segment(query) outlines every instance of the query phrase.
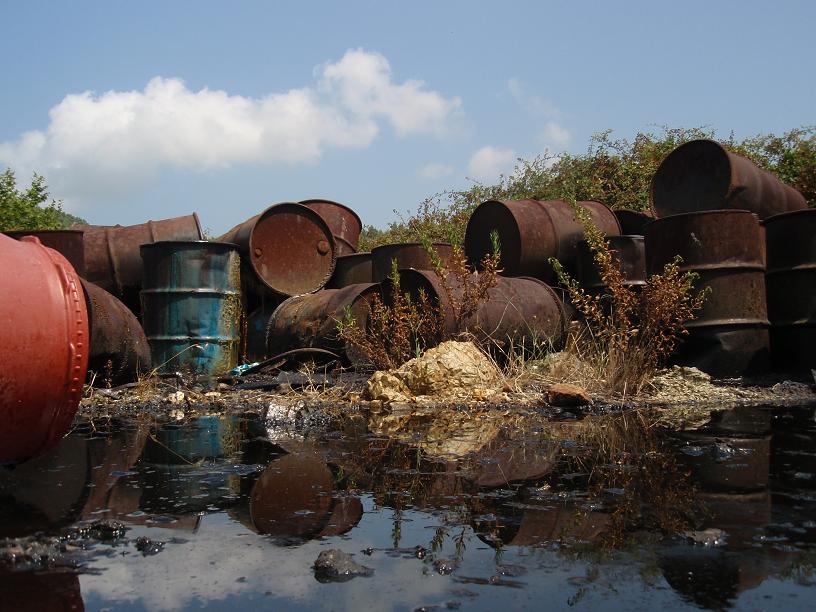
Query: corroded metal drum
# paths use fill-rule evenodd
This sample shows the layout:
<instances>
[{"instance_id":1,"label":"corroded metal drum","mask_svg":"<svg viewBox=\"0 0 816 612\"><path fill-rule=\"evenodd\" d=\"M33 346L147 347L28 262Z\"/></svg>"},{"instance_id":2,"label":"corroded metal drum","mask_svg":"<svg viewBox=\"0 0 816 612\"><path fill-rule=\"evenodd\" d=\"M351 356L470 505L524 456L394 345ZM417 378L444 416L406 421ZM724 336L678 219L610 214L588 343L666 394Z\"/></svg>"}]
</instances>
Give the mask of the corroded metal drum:
<instances>
[{"instance_id":1,"label":"corroded metal drum","mask_svg":"<svg viewBox=\"0 0 816 612\"><path fill-rule=\"evenodd\" d=\"M139 292L142 286L142 262L139 249L141 245L160 241L183 240L200 240L204 238L197 214L190 215L129 226L102 226L75 224L72 229L84 230L85 278L114 295L135 313L139 315Z\"/></svg>"},{"instance_id":2,"label":"corroded metal drum","mask_svg":"<svg viewBox=\"0 0 816 612\"><path fill-rule=\"evenodd\" d=\"M269 319L267 329L267 355L274 356L297 348L319 348L339 353L348 352L345 342L340 339L337 330L338 323L343 321L348 313L362 329L366 329L371 301L378 290L377 285L370 282L348 286L340 289L325 289L315 293L292 297L280 304ZM350 360L354 357L347 354Z\"/></svg>"},{"instance_id":3,"label":"corroded metal drum","mask_svg":"<svg viewBox=\"0 0 816 612\"><path fill-rule=\"evenodd\" d=\"M22 236L36 236L43 245L58 252L66 258L79 276L84 278L86 274L84 247L84 231L76 229L68 230L22 230L5 232L6 235L19 240Z\"/></svg>"},{"instance_id":4,"label":"corroded metal drum","mask_svg":"<svg viewBox=\"0 0 816 612\"><path fill-rule=\"evenodd\" d=\"M442 281L434 271L408 269L400 271L400 287L416 301L421 291L441 308L445 323L446 333L450 335L466 331L474 334L477 338L503 350L513 346L519 350L541 348L558 350L563 344L569 324L569 316L566 308L553 289L539 279L524 277L497 277L497 284L488 290L487 298L479 304L475 313L462 322L464 329L459 329L451 303L451 297L460 302L463 295L462 286L452 277L448 284L453 296L449 295ZM392 294L392 285L389 279L381 284L384 301L389 302Z\"/></svg>"},{"instance_id":5,"label":"corroded metal drum","mask_svg":"<svg viewBox=\"0 0 816 612\"><path fill-rule=\"evenodd\" d=\"M395 243L377 246L371 250L373 282L380 282L388 278L392 270L392 261L396 261L397 269L401 270L411 268L422 270L434 270L431 256L423 245L419 243ZM453 254L453 247L446 243L433 243L431 247L435 255L444 267L448 267Z\"/></svg>"},{"instance_id":6,"label":"corroded metal drum","mask_svg":"<svg viewBox=\"0 0 816 612\"><path fill-rule=\"evenodd\" d=\"M358 253L338 256L335 269L333 274L325 288L341 288L349 285L363 283L373 283L372 257L370 252Z\"/></svg>"},{"instance_id":7,"label":"corroded metal drum","mask_svg":"<svg viewBox=\"0 0 816 612\"><path fill-rule=\"evenodd\" d=\"M90 336L90 351L88 369L94 373L93 384L97 386L117 385L137 380L140 375L149 373L151 369L150 347L142 327L135 315L114 296L91 282L83 280L82 285L88 309Z\"/></svg>"},{"instance_id":8,"label":"corroded metal drum","mask_svg":"<svg viewBox=\"0 0 816 612\"><path fill-rule=\"evenodd\" d=\"M720 210L676 215L656 220L647 226L645 235L647 270L649 275L661 272L665 264L671 262L677 254L682 257L681 271L694 271L699 276L695 289L710 288L710 292L697 318L685 324L689 332L674 358L676 363L695 366L715 376L734 376L762 372L769 367L769 340L765 288L765 259L764 238L756 215L746 211Z\"/></svg>"},{"instance_id":9,"label":"corroded metal drum","mask_svg":"<svg viewBox=\"0 0 816 612\"><path fill-rule=\"evenodd\" d=\"M238 361L243 307L240 289L240 261L236 244L200 241L171 241L143 245L141 251L144 264L144 287L141 293L144 329L150 345L153 365L161 372L188 370L196 374L221 375L236 366Z\"/></svg>"},{"instance_id":10,"label":"corroded metal drum","mask_svg":"<svg viewBox=\"0 0 816 612\"><path fill-rule=\"evenodd\" d=\"M332 275L335 265L335 242L330 227L318 213L304 205L295 203L281 203L269 207L262 213L236 226L220 237L221 241L237 244L246 268L245 285L248 291L258 293L265 291L284 296L293 296L316 291L323 287Z\"/></svg>"},{"instance_id":11,"label":"corroded metal drum","mask_svg":"<svg viewBox=\"0 0 816 612\"><path fill-rule=\"evenodd\" d=\"M545 201L532 200L506 201L489 200L479 205L472 214L468 222L465 239L465 252L472 265L478 265L493 248L491 233L495 231L498 236L501 253L500 267L506 276L530 276L549 282L555 281L555 275L548 258L557 258L568 273L575 274L577 243L584 238L583 226L576 218L573 210L568 203L559 200ZM618 220L609 208L599 202L583 201L577 203L586 210L600 230L608 236L621 234Z\"/></svg>"},{"instance_id":12,"label":"corroded metal drum","mask_svg":"<svg viewBox=\"0 0 816 612\"><path fill-rule=\"evenodd\" d=\"M765 220L767 255L766 281L769 319L771 323L771 351L775 368L782 370L805 371L816 369L816 210L809 209L772 216Z\"/></svg>"},{"instance_id":13,"label":"corroded metal drum","mask_svg":"<svg viewBox=\"0 0 816 612\"><path fill-rule=\"evenodd\" d=\"M613 257L618 263L618 268L625 279L624 285L633 288L642 287L646 282L645 246L643 235L623 235L621 236L611 236L607 238ZM596 295L604 292L606 287L596 266L593 252L586 241L581 241L578 246L577 279L581 285L588 293Z\"/></svg>"},{"instance_id":14,"label":"corroded metal drum","mask_svg":"<svg viewBox=\"0 0 816 612\"><path fill-rule=\"evenodd\" d=\"M638 211L630 209L619 209L612 211L619 222L622 235L638 235L642 236L646 225L655 219L652 211Z\"/></svg>"},{"instance_id":15,"label":"corroded metal drum","mask_svg":"<svg viewBox=\"0 0 816 612\"><path fill-rule=\"evenodd\" d=\"M362 228L362 223L358 215L350 208L342 204L328 200L316 199L311 199L299 202L318 213L324 220L331 230L335 241L336 255L341 256L356 253Z\"/></svg>"},{"instance_id":16,"label":"corroded metal drum","mask_svg":"<svg viewBox=\"0 0 816 612\"><path fill-rule=\"evenodd\" d=\"M730 209L751 211L761 219L777 214L806 208L807 204L802 194L795 189L783 183L773 174L761 169L750 160L727 150L717 142L703 139L688 142L677 147L662 161L653 178L650 191L651 206L658 217L703 211Z\"/></svg>"},{"instance_id":17,"label":"corroded metal drum","mask_svg":"<svg viewBox=\"0 0 816 612\"><path fill-rule=\"evenodd\" d=\"M36 237L24 237L19 241L0 235L0 264L3 270L3 289L0 293L0 419L0 463L21 461L43 453L55 445L69 429L81 398L87 370L89 334L87 309L79 278L67 260L54 250L44 247Z\"/></svg>"}]
</instances>

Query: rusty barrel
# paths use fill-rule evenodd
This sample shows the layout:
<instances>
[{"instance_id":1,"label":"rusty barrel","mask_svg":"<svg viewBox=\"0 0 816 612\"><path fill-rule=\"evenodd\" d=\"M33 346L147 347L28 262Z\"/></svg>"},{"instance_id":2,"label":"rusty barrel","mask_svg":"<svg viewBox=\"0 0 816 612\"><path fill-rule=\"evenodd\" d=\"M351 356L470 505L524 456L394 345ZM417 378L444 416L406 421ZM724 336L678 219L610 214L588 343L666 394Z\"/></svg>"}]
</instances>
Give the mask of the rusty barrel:
<instances>
[{"instance_id":1,"label":"rusty barrel","mask_svg":"<svg viewBox=\"0 0 816 612\"><path fill-rule=\"evenodd\" d=\"M24 236L36 236L43 245L58 252L66 258L79 276L84 278L86 274L84 247L84 230L70 229L68 230L21 230L4 232L9 236L18 240Z\"/></svg>"},{"instance_id":2,"label":"rusty barrel","mask_svg":"<svg viewBox=\"0 0 816 612\"><path fill-rule=\"evenodd\" d=\"M362 283L348 286L340 289L325 289L312 294L307 294L293 297L286 300L277 308L269 319L266 338L268 355L273 356L298 348L320 348L340 353L344 352L348 353L346 345L339 337L337 329L338 323L344 320L347 314L353 316L358 326L366 330L371 300L377 292L377 285L370 283ZM354 357L347 354L350 360Z\"/></svg>"},{"instance_id":3,"label":"rusty barrel","mask_svg":"<svg viewBox=\"0 0 816 612\"><path fill-rule=\"evenodd\" d=\"M335 269L333 274L325 288L341 288L349 285L363 283L373 283L372 257L370 252L358 253L338 256Z\"/></svg>"},{"instance_id":4,"label":"rusty barrel","mask_svg":"<svg viewBox=\"0 0 816 612\"><path fill-rule=\"evenodd\" d=\"M765 220L767 259L766 281L769 319L771 323L771 352L775 367L784 370L805 370L816 369L816 210L809 209L772 216Z\"/></svg>"},{"instance_id":5,"label":"rusty barrel","mask_svg":"<svg viewBox=\"0 0 816 612\"><path fill-rule=\"evenodd\" d=\"M114 295L135 313L139 314L139 294L142 284L142 263L139 246L159 241L182 240L202 240L203 234L197 213L189 215L128 226L104 226L75 224L72 229L84 230L84 254L86 273L85 278Z\"/></svg>"},{"instance_id":6,"label":"rusty barrel","mask_svg":"<svg viewBox=\"0 0 816 612\"><path fill-rule=\"evenodd\" d=\"M151 369L150 347L141 325L131 310L113 295L89 281L82 280L82 286L88 310L90 337L90 348L88 369L94 373L93 384L98 386L111 385L118 385L137 380L140 375L149 373Z\"/></svg>"},{"instance_id":7,"label":"rusty barrel","mask_svg":"<svg viewBox=\"0 0 816 612\"><path fill-rule=\"evenodd\" d=\"M773 174L760 168L750 160L727 150L717 142L703 139L688 142L677 147L662 161L652 180L650 191L651 206L657 217L702 211L730 209L751 211L761 219L777 214L806 208L807 204L802 194L795 189L783 183Z\"/></svg>"},{"instance_id":8,"label":"rusty barrel","mask_svg":"<svg viewBox=\"0 0 816 612\"><path fill-rule=\"evenodd\" d=\"M348 206L328 200L318 199L301 200L299 203L317 212L324 220L331 230L334 238L337 256L350 255L356 253L359 242L359 237L362 230L362 222L358 215Z\"/></svg>"},{"instance_id":9,"label":"rusty barrel","mask_svg":"<svg viewBox=\"0 0 816 612\"><path fill-rule=\"evenodd\" d=\"M36 237L24 237L19 241L0 235L0 265L3 270L3 289L0 293L0 419L0 463L24 460L44 452L55 445L69 429L81 398L87 370L89 337L87 309L79 278L69 262L57 252L43 246Z\"/></svg>"},{"instance_id":10,"label":"rusty barrel","mask_svg":"<svg viewBox=\"0 0 816 612\"><path fill-rule=\"evenodd\" d=\"M236 226L220 237L221 241L237 244L248 272L245 276L247 290L254 292L270 291L277 295L292 296L316 291L323 287L332 275L335 265L335 244L331 229L318 213L301 204L287 202L271 206L263 212Z\"/></svg>"},{"instance_id":11,"label":"rusty barrel","mask_svg":"<svg viewBox=\"0 0 816 612\"><path fill-rule=\"evenodd\" d=\"M473 211L467 225L465 239L465 251L470 262L477 266L493 248L491 233L495 231L498 235L501 257L500 267L506 276L531 276L550 283L556 280L548 258L557 258L568 273L574 274L577 255L577 243L584 238L584 230L569 204L559 200L543 201L533 200L505 201L489 200L481 204ZM598 228L607 236L620 234L620 225L612 211L600 202L580 201L579 205L587 211Z\"/></svg>"},{"instance_id":12,"label":"rusty barrel","mask_svg":"<svg viewBox=\"0 0 816 612\"><path fill-rule=\"evenodd\" d=\"M433 270L431 256L425 246L419 243L394 243L376 247L371 250L373 282L380 282L388 278L392 270L392 261L396 261L398 270L411 268L422 270ZM444 267L449 267L453 252L453 247L446 243L434 243L430 246Z\"/></svg>"},{"instance_id":13,"label":"rusty barrel","mask_svg":"<svg viewBox=\"0 0 816 612\"><path fill-rule=\"evenodd\" d=\"M633 288L642 287L646 282L645 245L643 235L608 236L607 242L620 271L624 278L624 285ZM594 253L586 241L581 241L578 246L577 279L585 290L591 294L600 294L605 292L606 286L595 263Z\"/></svg>"},{"instance_id":14,"label":"rusty barrel","mask_svg":"<svg viewBox=\"0 0 816 612\"><path fill-rule=\"evenodd\" d=\"M479 304L474 314L466 318L459 329L451 303L451 297L460 303L464 292L460 282L451 277L448 283L451 296L440 278L434 271L407 269L400 271L400 282L402 291L408 293L413 300L417 300L422 290L442 311L445 323L445 332L450 335L466 331L500 349L507 349L512 346L522 350L532 350L544 348L557 350L563 346L569 322L569 316L565 306L553 289L538 279L527 277L497 277L497 284L488 290L486 299ZM381 284L383 299L387 303L391 300L392 282L388 279Z\"/></svg>"},{"instance_id":15,"label":"rusty barrel","mask_svg":"<svg viewBox=\"0 0 816 612\"><path fill-rule=\"evenodd\" d=\"M747 211L721 210L675 215L656 220L647 226L645 236L647 271L649 275L662 272L663 267L679 254L682 258L681 271L693 271L700 276L695 284L696 291L708 287L710 292L696 318L685 324L689 332L674 358L676 363L694 366L715 376L737 376L765 371L769 364L769 340L765 288L765 252L762 232L756 215Z\"/></svg>"},{"instance_id":16,"label":"rusty barrel","mask_svg":"<svg viewBox=\"0 0 816 612\"><path fill-rule=\"evenodd\" d=\"M236 366L238 361L243 307L240 289L240 261L236 245L222 242L192 241L166 241L141 246L141 251L144 264L144 287L141 293L144 329L150 345L153 366L161 372L189 370L196 374L221 375Z\"/></svg>"},{"instance_id":17,"label":"rusty barrel","mask_svg":"<svg viewBox=\"0 0 816 612\"><path fill-rule=\"evenodd\" d=\"M266 338L268 322L272 314L279 304L273 305L264 305L260 306L254 310L248 315L244 343L244 358L247 363L259 362L269 357L267 353Z\"/></svg>"},{"instance_id":18,"label":"rusty barrel","mask_svg":"<svg viewBox=\"0 0 816 612\"><path fill-rule=\"evenodd\" d=\"M645 226L656 218L651 211L638 211L630 209L619 209L612 211L619 222L622 235L644 235Z\"/></svg>"}]
</instances>

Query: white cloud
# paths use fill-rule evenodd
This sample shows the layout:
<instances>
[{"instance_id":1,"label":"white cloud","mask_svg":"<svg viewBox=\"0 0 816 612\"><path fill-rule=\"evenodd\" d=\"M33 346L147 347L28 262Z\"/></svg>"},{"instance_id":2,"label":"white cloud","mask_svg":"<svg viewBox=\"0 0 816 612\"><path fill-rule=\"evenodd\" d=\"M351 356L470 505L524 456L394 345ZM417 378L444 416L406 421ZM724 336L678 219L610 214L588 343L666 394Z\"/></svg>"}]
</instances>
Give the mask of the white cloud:
<instances>
[{"instance_id":1,"label":"white cloud","mask_svg":"<svg viewBox=\"0 0 816 612\"><path fill-rule=\"evenodd\" d=\"M183 168L204 171L248 163L276 165L316 162L327 149L370 147L385 121L399 137L421 133L442 135L461 104L459 97L447 98L416 80L394 83L389 62L383 55L351 49L337 62L317 67L314 85L252 98L206 88L192 92L181 79L154 77L143 90L72 93L51 109L48 128L23 134L19 139L0 143L0 160L25 177L35 170L46 176L53 191L68 201L121 195L149 182L162 167Z\"/></svg>"},{"instance_id":2,"label":"white cloud","mask_svg":"<svg viewBox=\"0 0 816 612\"><path fill-rule=\"evenodd\" d=\"M566 147L571 138L570 132L564 127L553 121L548 121L544 126L541 133L541 138L545 146L550 149L560 150Z\"/></svg>"},{"instance_id":3,"label":"white cloud","mask_svg":"<svg viewBox=\"0 0 816 612\"><path fill-rule=\"evenodd\" d=\"M419 172L420 177L427 179L436 179L448 176L454 173L455 169L453 166L444 164L428 164L421 168Z\"/></svg>"},{"instance_id":4,"label":"white cloud","mask_svg":"<svg viewBox=\"0 0 816 612\"><path fill-rule=\"evenodd\" d=\"M551 102L545 98L528 93L520 81L514 77L507 80L507 89L516 102L527 112L534 115L556 117L560 115L559 109Z\"/></svg>"},{"instance_id":5,"label":"white cloud","mask_svg":"<svg viewBox=\"0 0 816 612\"><path fill-rule=\"evenodd\" d=\"M472 154L468 164L468 176L473 179L480 181L492 181L498 178L500 174L507 174L513 170L518 155L514 150L505 148L499 148L491 146L483 146Z\"/></svg>"}]
</instances>

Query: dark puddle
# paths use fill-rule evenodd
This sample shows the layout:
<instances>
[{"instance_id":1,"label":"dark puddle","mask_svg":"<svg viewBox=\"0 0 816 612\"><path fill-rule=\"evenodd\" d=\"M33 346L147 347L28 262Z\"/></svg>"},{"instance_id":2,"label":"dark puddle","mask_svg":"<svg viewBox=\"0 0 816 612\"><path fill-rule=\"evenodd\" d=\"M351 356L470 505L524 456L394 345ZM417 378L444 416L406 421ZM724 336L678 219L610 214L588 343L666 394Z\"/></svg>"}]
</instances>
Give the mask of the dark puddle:
<instances>
[{"instance_id":1,"label":"dark puddle","mask_svg":"<svg viewBox=\"0 0 816 612\"><path fill-rule=\"evenodd\" d=\"M518 439L504 431L480 451L458 459L427 455L420 435L414 445L360 432L281 434L256 415L201 417L183 427L127 420L80 426L49 455L0 472L0 609L227 609L235 606L274 609L569 609L689 608L812 609L816 604L816 426L813 408L725 411L708 430L661 437L637 419L611 421L579 439L549 439L539 431ZM339 561L325 569L324 559Z\"/></svg>"}]
</instances>

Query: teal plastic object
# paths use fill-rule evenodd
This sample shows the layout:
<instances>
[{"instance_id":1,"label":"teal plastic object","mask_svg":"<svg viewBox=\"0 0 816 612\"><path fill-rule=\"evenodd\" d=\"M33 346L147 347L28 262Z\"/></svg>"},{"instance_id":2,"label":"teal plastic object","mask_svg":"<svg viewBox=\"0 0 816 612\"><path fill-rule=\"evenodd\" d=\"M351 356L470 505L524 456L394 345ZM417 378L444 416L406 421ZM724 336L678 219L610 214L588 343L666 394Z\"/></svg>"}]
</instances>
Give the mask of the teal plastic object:
<instances>
[{"instance_id":1,"label":"teal plastic object","mask_svg":"<svg viewBox=\"0 0 816 612\"><path fill-rule=\"evenodd\" d=\"M216 376L225 374L238 364L241 324L244 315L240 286L240 260L236 244L201 241L167 241L142 245L140 250L143 261L143 286L141 297L143 326L150 345L153 365L161 373L181 371L201 375Z\"/></svg>"}]
</instances>

